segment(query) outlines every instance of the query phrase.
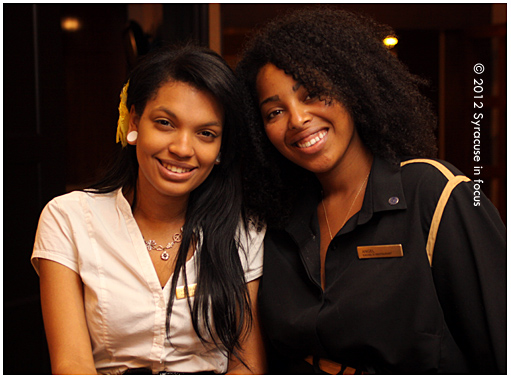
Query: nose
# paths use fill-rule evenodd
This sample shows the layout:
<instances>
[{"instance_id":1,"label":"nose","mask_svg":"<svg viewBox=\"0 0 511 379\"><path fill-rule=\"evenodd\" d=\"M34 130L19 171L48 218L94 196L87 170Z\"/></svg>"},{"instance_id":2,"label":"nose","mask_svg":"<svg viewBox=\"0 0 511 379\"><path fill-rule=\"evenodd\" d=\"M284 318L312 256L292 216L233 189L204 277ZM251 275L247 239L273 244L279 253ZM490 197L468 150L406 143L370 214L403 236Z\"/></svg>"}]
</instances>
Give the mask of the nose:
<instances>
[{"instance_id":1,"label":"nose","mask_svg":"<svg viewBox=\"0 0 511 379\"><path fill-rule=\"evenodd\" d=\"M170 153L180 158L188 158L194 155L193 140L193 136L189 133L185 131L176 131L172 136L168 148Z\"/></svg>"},{"instance_id":2,"label":"nose","mask_svg":"<svg viewBox=\"0 0 511 379\"><path fill-rule=\"evenodd\" d=\"M300 103L295 103L289 107L289 112L290 116L288 121L288 125L289 129L298 129L306 127L308 123L312 120L312 116L309 112L306 104Z\"/></svg>"}]
</instances>

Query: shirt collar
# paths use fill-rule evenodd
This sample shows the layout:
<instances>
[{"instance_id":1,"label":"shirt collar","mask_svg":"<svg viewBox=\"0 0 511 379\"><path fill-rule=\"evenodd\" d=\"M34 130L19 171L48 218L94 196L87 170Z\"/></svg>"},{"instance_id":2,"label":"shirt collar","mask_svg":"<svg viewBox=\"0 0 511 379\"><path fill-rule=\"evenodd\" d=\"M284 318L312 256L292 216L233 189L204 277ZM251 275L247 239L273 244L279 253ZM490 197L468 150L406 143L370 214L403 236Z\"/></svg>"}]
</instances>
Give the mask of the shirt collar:
<instances>
[{"instance_id":1,"label":"shirt collar","mask_svg":"<svg viewBox=\"0 0 511 379\"><path fill-rule=\"evenodd\" d=\"M402 185L401 172L389 163L381 158L375 156L373 162L366 190L363 204L356 224L360 225L369 221L375 212L390 211L406 209L407 206ZM293 235L299 244L311 237L303 230L310 230L315 234L316 232L313 227L316 208L321 200L321 193L312 188L304 191L294 209L288 224L285 229L292 235Z\"/></svg>"},{"instance_id":2,"label":"shirt collar","mask_svg":"<svg viewBox=\"0 0 511 379\"><path fill-rule=\"evenodd\" d=\"M358 224L362 224L368 221L374 213L384 211L402 210L407 208L406 201L402 185L401 174L400 170L381 158L375 156L373 160L373 164L371 169L371 173L369 177L364 200L359 216Z\"/></svg>"}]
</instances>

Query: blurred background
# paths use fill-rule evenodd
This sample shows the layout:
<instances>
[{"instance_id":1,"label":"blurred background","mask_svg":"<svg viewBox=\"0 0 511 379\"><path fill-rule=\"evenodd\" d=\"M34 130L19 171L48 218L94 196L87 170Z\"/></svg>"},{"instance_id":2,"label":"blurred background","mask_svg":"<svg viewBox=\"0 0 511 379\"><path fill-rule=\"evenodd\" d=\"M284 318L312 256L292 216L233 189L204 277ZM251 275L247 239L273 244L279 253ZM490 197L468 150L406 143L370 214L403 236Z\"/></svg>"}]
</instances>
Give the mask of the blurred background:
<instances>
[{"instance_id":1,"label":"blurred background","mask_svg":"<svg viewBox=\"0 0 511 379\"><path fill-rule=\"evenodd\" d=\"M39 215L43 207L51 198L88 185L97 178L98 170L116 151L115 139L119 94L128 72L138 57L163 44L193 39L221 54L234 69L244 41L251 30L279 13L306 4L3 4L4 154L4 199L3 374L51 374L40 308L38 278L29 262ZM439 116L438 138L439 158L449 161L473 179L475 166L484 166L477 177L484 180L483 189L506 220L506 4L486 4L336 4L332 6L364 13L396 29L398 43L392 50L413 72L429 80L432 85L426 94L433 101ZM474 164L473 113L484 113L481 123L481 162ZM476 75L472 69L477 62L485 66L484 74ZM476 109L473 101L484 104L482 109ZM474 80L483 81L482 88L476 86Z\"/></svg>"}]
</instances>

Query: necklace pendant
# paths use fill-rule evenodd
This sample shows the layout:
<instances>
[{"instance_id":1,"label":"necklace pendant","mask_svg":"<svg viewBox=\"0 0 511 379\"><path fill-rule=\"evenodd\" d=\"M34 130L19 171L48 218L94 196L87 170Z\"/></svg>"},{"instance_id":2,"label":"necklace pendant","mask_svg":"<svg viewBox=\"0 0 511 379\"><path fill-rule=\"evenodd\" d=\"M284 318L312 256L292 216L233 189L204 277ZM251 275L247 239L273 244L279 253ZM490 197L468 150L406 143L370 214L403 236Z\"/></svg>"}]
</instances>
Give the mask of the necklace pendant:
<instances>
[{"instance_id":1,"label":"necklace pendant","mask_svg":"<svg viewBox=\"0 0 511 379\"><path fill-rule=\"evenodd\" d=\"M161 253L160 257L163 261L167 261L169 258L169 254L165 251L162 252L164 253Z\"/></svg>"},{"instance_id":2,"label":"necklace pendant","mask_svg":"<svg viewBox=\"0 0 511 379\"><path fill-rule=\"evenodd\" d=\"M144 240L146 247L149 252L153 250L162 251L160 255L161 260L166 261L168 260L170 256L168 252L165 250L168 250L172 248L176 243L180 243L182 239L182 234L183 230L182 226L180 230L182 232L178 233L175 233L171 242L167 243L165 247L161 245L157 245L155 240Z\"/></svg>"}]
</instances>

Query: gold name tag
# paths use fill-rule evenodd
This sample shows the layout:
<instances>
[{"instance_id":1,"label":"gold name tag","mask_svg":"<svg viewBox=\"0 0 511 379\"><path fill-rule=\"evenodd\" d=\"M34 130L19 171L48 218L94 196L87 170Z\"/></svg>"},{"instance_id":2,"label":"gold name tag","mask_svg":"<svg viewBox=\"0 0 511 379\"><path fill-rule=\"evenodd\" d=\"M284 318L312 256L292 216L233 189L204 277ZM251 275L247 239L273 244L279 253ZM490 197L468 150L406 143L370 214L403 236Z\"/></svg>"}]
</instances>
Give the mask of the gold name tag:
<instances>
[{"instance_id":1,"label":"gold name tag","mask_svg":"<svg viewBox=\"0 0 511 379\"><path fill-rule=\"evenodd\" d=\"M362 246L358 246L357 249L359 259L379 258L398 257L402 257L403 255L402 244L396 244L394 245L384 245Z\"/></svg>"},{"instance_id":2,"label":"gold name tag","mask_svg":"<svg viewBox=\"0 0 511 379\"><path fill-rule=\"evenodd\" d=\"M185 286L181 286L176 288L176 299L181 299L186 298ZM188 286L188 293L189 297L193 297L194 296L197 284L193 284Z\"/></svg>"}]
</instances>

